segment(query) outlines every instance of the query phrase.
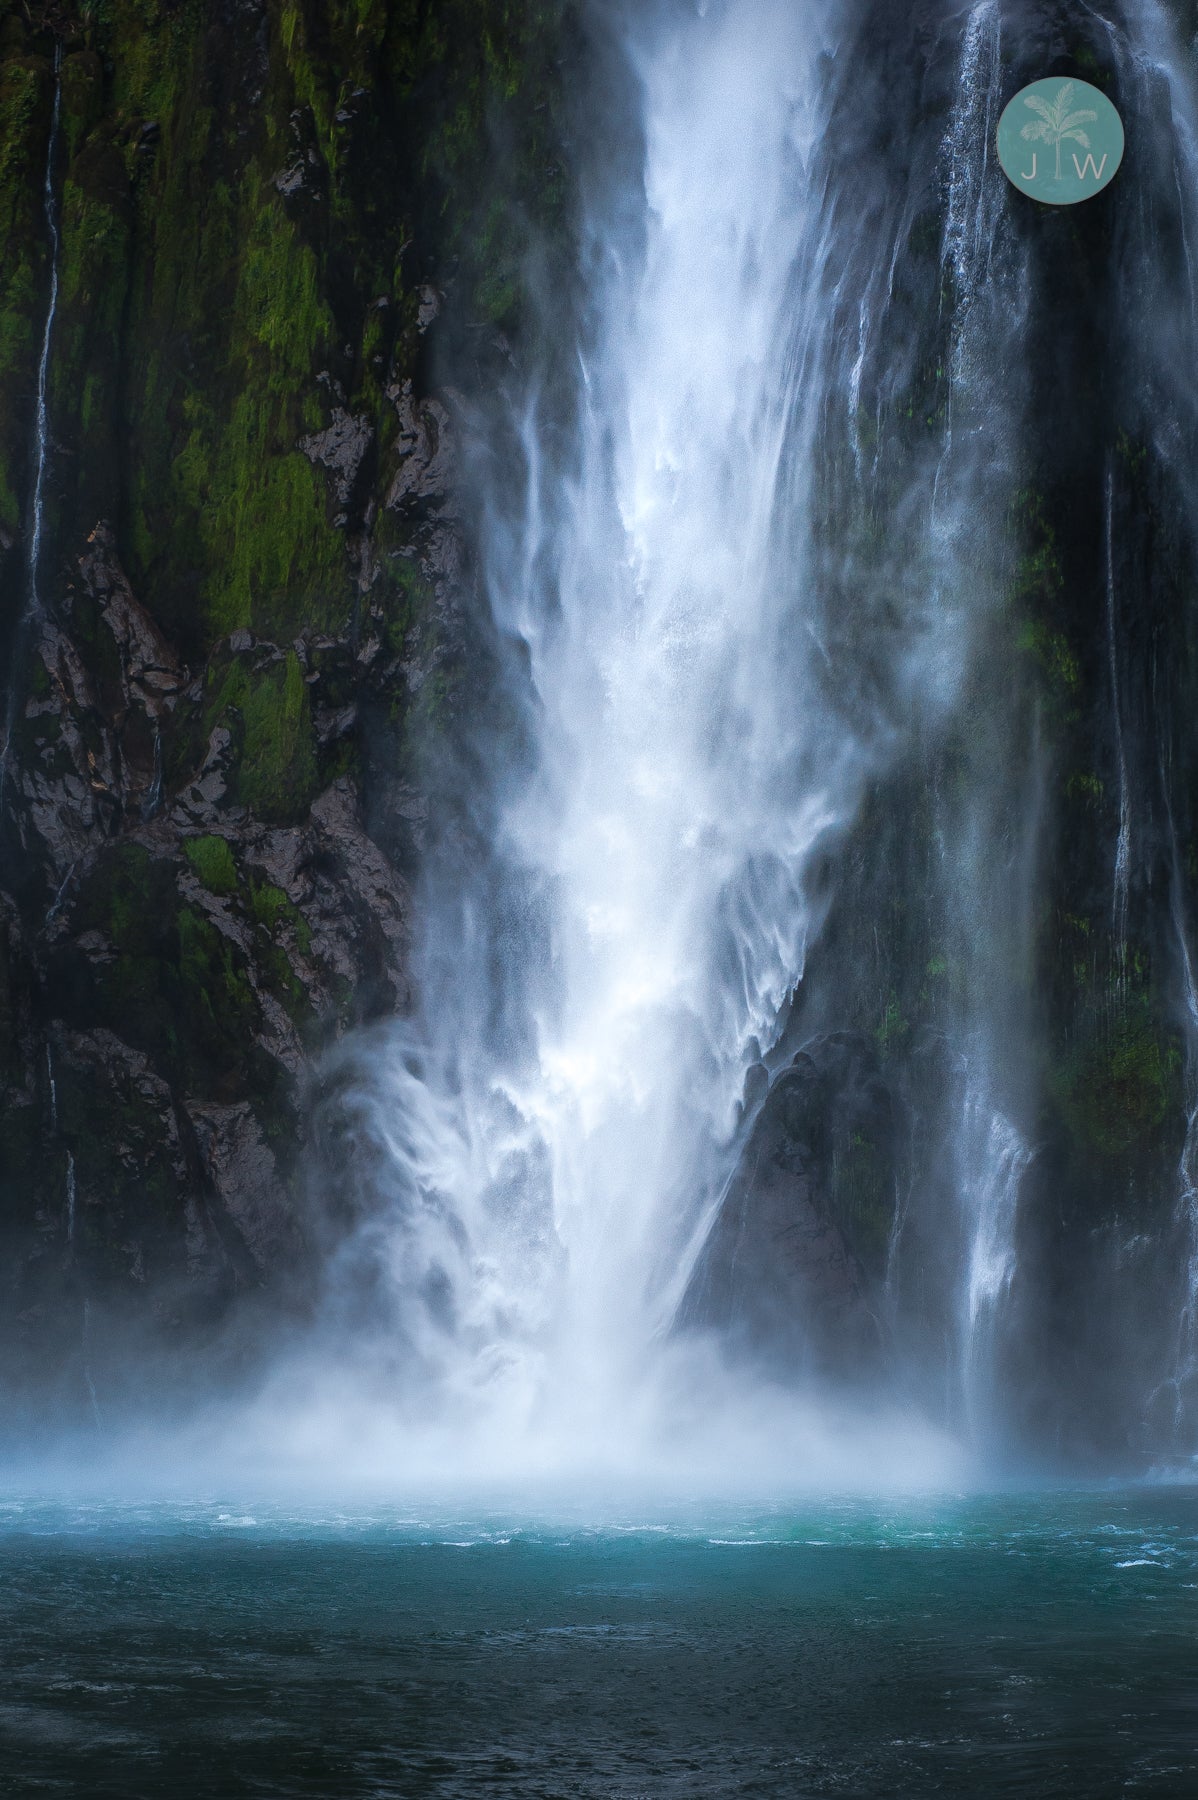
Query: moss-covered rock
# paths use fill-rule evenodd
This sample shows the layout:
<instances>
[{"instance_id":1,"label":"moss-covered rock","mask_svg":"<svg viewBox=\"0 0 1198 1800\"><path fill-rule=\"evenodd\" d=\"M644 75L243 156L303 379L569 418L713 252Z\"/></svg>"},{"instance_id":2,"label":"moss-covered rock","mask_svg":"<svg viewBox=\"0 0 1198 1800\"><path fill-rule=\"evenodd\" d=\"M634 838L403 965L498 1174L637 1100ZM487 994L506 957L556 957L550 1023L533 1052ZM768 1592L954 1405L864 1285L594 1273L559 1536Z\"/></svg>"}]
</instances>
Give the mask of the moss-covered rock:
<instances>
[{"instance_id":1,"label":"moss-covered rock","mask_svg":"<svg viewBox=\"0 0 1198 1800\"><path fill-rule=\"evenodd\" d=\"M466 565L455 499L450 404L433 389L444 344L518 326L529 245L566 225L557 60L570 9L559 1L269 0L228 8L129 0L0 3L0 639L14 665L12 738L3 787L0 988L0 1235L13 1251L8 1328L31 1355L43 1321L106 1292L164 1292L163 1319L194 1317L178 1298L189 1286L216 1306L302 1256L302 1096L312 1057L341 1030L409 1003L406 869L415 857L417 741L437 724L461 654L456 616ZM50 178L59 235L40 611L18 630L29 531L33 397L52 274L44 188L57 82L61 124ZM69 1256L62 1239L67 1167L78 1199ZM48 1053L56 1071L55 1107L40 1070Z\"/></svg>"},{"instance_id":2,"label":"moss-covered rock","mask_svg":"<svg viewBox=\"0 0 1198 1800\"><path fill-rule=\"evenodd\" d=\"M1150 1018L1123 1017L1101 1036L1067 1060L1060 1074L1060 1105L1080 1148L1089 1155L1116 1157L1154 1146L1166 1126L1170 1140L1176 1137L1175 1123L1181 1099L1181 1052L1176 1040L1163 1037Z\"/></svg>"}]
</instances>

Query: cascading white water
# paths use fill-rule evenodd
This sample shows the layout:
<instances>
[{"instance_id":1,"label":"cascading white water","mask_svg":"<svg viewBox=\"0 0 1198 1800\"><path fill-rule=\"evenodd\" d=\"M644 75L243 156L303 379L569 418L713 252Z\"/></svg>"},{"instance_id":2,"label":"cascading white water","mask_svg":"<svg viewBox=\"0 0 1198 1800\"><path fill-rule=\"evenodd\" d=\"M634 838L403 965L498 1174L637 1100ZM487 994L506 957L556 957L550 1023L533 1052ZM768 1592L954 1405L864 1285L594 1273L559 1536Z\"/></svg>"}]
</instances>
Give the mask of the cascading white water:
<instances>
[{"instance_id":1,"label":"cascading white water","mask_svg":"<svg viewBox=\"0 0 1198 1800\"><path fill-rule=\"evenodd\" d=\"M964 1301L962 1381L967 1425L974 1442L983 1442L992 1427L995 1336L1017 1266L1014 1241L1020 1185L1033 1154L1019 1132L983 1092L969 1091L966 1096L962 1160L962 1195L970 1232Z\"/></svg>"},{"instance_id":2,"label":"cascading white water","mask_svg":"<svg viewBox=\"0 0 1198 1800\"><path fill-rule=\"evenodd\" d=\"M1193 374L1198 356L1198 284L1194 260L1198 226L1198 86L1193 69L1192 44L1185 45L1172 12L1157 0L1134 0L1131 9L1133 48L1138 70L1168 95L1172 130L1172 165L1184 266L1180 293L1164 295L1152 308L1153 330L1136 348L1146 358L1157 394L1169 394L1169 404L1155 420L1154 452L1176 480L1179 498L1193 541L1198 540L1198 487L1191 464L1178 468L1178 443L1187 439L1198 416L1198 385ZM1158 746L1160 780L1171 851L1170 910L1180 979L1177 1014L1185 1045L1186 1127L1177 1169L1177 1214L1187 1240L1181 1299L1171 1367L1153 1401L1167 1392L1168 1437L1160 1447L1169 1453L1193 1456L1198 1446L1198 988L1192 947L1193 921L1185 916L1182 869L1170 793L1172 772L1166 767L1163 739Z\"/></svg>"},{"instance_id":3,"label":"cascading white water","mask_svg":"<svg viewBox=\"0 0 1198 1800\"><path fill-rule=\"evenodd\" d=\"M681 1365L709 1352L668 1335L730 1172L746 1071L778 1042L821 910L808 882L813 859L853 817L865 779L894 757L912 720L935 732L950 715L996 593L994 550L970 514L979 492L1009 492L1011 405L994 406L993 330L1019 331L1022 269L989 216L998 203L984 178L997 76L990 7L979 7L965 51L972 112L959 111L947 149L951 192L945 251L955 289L953 405L928 499L919 574L858 571L907 608L892 636L891 704L840 710L837 696L861 688L848 632L831 648L814 513L828 394L856 396L847 421L859 475L872 482L858 434L863 370L888 339L903 225L882 209L879 241L851 242L858 220L829 204L844 174L826 140L820 53L835 44L836 15L779 0L728 0L720 7L643 9L624 29L623 48L639 88L644 148L641 206L591 172L584 255L594 328L579 344L580 403L573 451L564 456L536 392L517 401L522 477L514 504L510 456L482 468L484 585L526 738L485 744L495 798L481 861L444 849L427 872L418 1021L393 1035L370 1104L394 1199L370 1243L392 1279L405 1382L426 1378L417 1409L453 1435L477 1420L509 1450L518 1439L599 1456L672 1410L719 1411L717 1377L687 1384ZM1007 1209L977 1220L968 1306L975 1317L990 1264L1006 1256ZM854 343L838 341L831 322L848 314L860 320Z\"/></svg>"},{"instance_id":4,"label":"cascading white water","mask_svg":"<svg viewBox=\"0 0 1198 1800\"><path fill-rule=\"evenodd\" d=\"M631 233L603 215L590 219L600 330L583 352L584 401L576 466L550 464L535 400L522 423L528 483L518 519L492 509L486 533L488 595L500 631L523 647L535 712L536 767L502 796L495 845L517 927L498 944L486 928L484 887L435 906L425 964L426 1038L393 1072L391 1146L407 1182L395 1254L409 1322L422 1296L421 1350L468 1384L503 1378L519 1409L560 1405L583 1430L613 1429L683 1291L724 1178L746 1069L774 1039L802 967L813 911L803 879L815 846L850 813L862 766L859 748L829 717L806 673L812 660L808 503L818 364L827 315L820 190L809 162L817 128L818 15L771 0L740 1L702 16L677 13L631 28L646 131L644 212ZM489 1034L477 1016L496 955L504 959L505 1028Z\"/></svg>"},{"instance_id":5,"label":"cascading white water","mask_svg":"<svg viewBox=\"0 0 1198 1800\"><path fill-rule=\"evenodd\" d=\"M969 781L965 804L948 803L940 826L941 874L958 992L951 1044L961 1072L954 1166L963 1242L958 1369L965 1426L975 1444L988 1441L994 1426L996 1332L1016 1268L1015 1239L1020 1183L1033 1154L1013 1114L1020 1106L1018 1071L1027 1037L1026 989L1031 965L1031 895L1039 811L1035 746L1029 759L1019 739L1026 726L1018 705L1018 671L1000 641L982 689L972 695L963 729ZM962 38L956 99L947 144L949 175L944 259L954 282L953 380L942 472L955 475L939 513L947 522L934 536L948 541L947 569L972 588L971 644L975 654L989 642L987 628L1001 613L1004 579L1001 518L1019 483L1018 443L1028 395L1016 360L996 354L999 344L1016 345L1026 330L1031 293L1026 254L1012 232L1007 184L993 179L997 122L1006 96L1000 4L981 0L968 16ZM957 435L985 437L989 452L980 471L955 442ZM1016 832L1011 830L1010 793L1022 786Z\"/></svg>"},{"instance_id":6,"label":"cascading white water","mask_svg":"<svg viewBox=\"0 0 1198 1800\"><path fill-rule=\"evenodd\" d=\"M859 481L883 486L861 440L864 370L884 363L909 215L883 206L864 224L846 207L826 116L839 15L775 0L727 0L720 6L642 8L621 33L642 109L643 194L583 171L590 327L579 335L579 409L568 452L548 403L522 389L494 465L480 455L483 575L510 704L521 720L476 752L490 789L469 851L451 832L425 872L417 1018L391 1035L366 1103L393 1202L345 1252L348 1288L360 1294L362 1242L387 1271L410 1410L456 1443L486 1439L511 1456L608 1456L621 1441L751 1404L742 1388L729 1403L707 1345L669 1332L732 1168L746 1072L778 1043L821 913L811 866L853 818L865 781L899 754L914 728L935 735L951 717L1001 592L999 538L977 516L1001 522L1011 492L1021 388L994 350L1022 329L1026 271L1000 224L1002 193L986 178L999 81L996 7L977 6L966 28L962 99L944 149L950 195L943 256L954 309L950 411L934 466L910 473L920 518L914 569L856 567L854 579L885 590L888 698L862 702L860 630L831 630L816 508L830 394L842 410ZM1001 1112L994 1067L1010 1017L984 1030L994 971L983 955L970 1000L970 1104L985 1120L974 1165L963 1169L965 1361L978 1388L985 1335L1009 1272L1013 1188L1027 1156ZM950 848L953 903L964 920L985 874L987 816ZM859 321L851 342L832 329L846 315Z\"/></svg>"}]
</instances>

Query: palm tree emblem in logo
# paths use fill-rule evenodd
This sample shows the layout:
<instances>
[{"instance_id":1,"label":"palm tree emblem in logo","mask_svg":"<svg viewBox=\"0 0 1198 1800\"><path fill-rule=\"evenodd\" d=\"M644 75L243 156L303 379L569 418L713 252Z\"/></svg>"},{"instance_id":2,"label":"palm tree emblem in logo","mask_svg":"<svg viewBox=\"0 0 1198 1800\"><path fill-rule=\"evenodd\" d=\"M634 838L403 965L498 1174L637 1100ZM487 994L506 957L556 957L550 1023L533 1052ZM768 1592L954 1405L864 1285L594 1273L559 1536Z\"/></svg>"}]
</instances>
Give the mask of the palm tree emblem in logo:
<instances>
[{"instance_id":1,"label":"palm tree emblem in logo","mask_svg":"<svg viewBox=\"0 0 1198 1800\"><path fill-rule=\"evenodd\" d=\"M1075 141L1088 152L1091 140L1081 127L1095 122L1098 116L1093 109L1070 110L1075 92L1075 82L1067 81L1062 85L1051 103L1038 94L1024 96L1024 105L1039 115L1036 119L1025 124L1020 134L1023 139L1055 146L1055 176L1058 181L1062 178L1061 147L1064 141Z\"/></svg>"},{"instance_id":2,"label":"palm tree emblem in logo","mask_svg":"<svg viewBox=\"0 0 1198 1800\"><path fill-rule=\"evenodd\" d=\"M1007 178L1024 195L1049 206L1069 206L1092 198L1109 186L1121 164L1125 147L1124 128L1116 105L1101 89L1079 77L1063 73L1035 80L1018 91L1005 105L997 125L996 142L999 163ZM1055 149L1055 176L1053 159L1047 152Z\"/></svg>"}]
</instances>

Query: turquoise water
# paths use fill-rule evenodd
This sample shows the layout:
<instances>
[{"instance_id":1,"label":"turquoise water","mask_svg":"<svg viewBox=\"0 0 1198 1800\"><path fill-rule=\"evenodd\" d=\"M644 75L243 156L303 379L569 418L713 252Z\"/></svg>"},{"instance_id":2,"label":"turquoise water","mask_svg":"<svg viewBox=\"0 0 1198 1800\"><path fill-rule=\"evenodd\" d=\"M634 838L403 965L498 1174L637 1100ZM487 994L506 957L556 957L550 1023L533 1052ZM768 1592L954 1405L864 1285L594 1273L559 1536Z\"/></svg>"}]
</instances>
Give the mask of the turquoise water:
<instances>
[{"instance_id":1,"label":"turquoise water","mask_svg":"<svg viewBox=\"0 0 1198 1800\"><path fill-rule=\"evenodd\" d=\"M97 1797L356 1796L576 1796L618 1800L731 1796L1031 1796L1198 1795L1198 1495L1190 1488L1007 1497L805 1503L786 1508L610 1509L603 1525L531 1517L515 1508L326 1510L221 1502L194 1506L0 1501L0 1793Z\"/></svg>"}]
</instances>

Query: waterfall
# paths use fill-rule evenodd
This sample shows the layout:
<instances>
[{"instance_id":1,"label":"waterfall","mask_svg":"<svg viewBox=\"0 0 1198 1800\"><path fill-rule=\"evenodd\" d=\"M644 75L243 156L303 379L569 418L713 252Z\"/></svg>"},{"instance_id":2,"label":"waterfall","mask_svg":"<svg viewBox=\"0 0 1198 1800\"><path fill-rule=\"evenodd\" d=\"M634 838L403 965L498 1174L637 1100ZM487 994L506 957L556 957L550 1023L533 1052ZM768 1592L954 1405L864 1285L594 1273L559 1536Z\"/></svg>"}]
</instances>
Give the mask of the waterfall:
<instances>
[{"instance_id":1,"label":"waterfall","mask_svg":"<svg viewBox=\"0 0 1198 1800\"><path fill-rule=\"evenodd\" d=\"M385 1131L397 1183L391 1257L415 1354L469 1388L504 1389L517 1417L561 1408L560 1426L599 1437L621 1430L631 1393L664 1338L727 1176L746 1070L777 1038L818 911L806 883L812 857L851 812L866 750L832 722L811 673L822 623L811 597L810 470L831 276L818 160L820 15L775 0L739 1L703 16L655 10L627 26L626 51L644 106L644 208L634 220L593 169L584 254L598 323L580 342L576 455L555 451L548 403L537 391L516 396L508 423L523 480L519 500L483 471L486 593L533 747L529 762L497 780L485 862L443 860L428 878L422 1024L391 1051Z\"/></svg>"},{"instance_id":2,"label":"waterfall","mask_svg":"<svg viewBox=\"0 0 1198 1800\"><path fill-rule=\"evenodd\" d=\"M422 882L417 1015L392 1032L358 1105L390 1203L342 1256L334 1273L359 1312L365 1255L390 1292L387 1384L398 1367L415 1411L445 1431L481 1419L494 1440L602 1455L686 1417L710 1425L721 1405L707 1341L682 1343L671 1327L737 1161L749 1069L776 1060L828 902L820 876L855 817L865 785L910 745L913 722L933 736L948 728L994 611L1000 548L971 518L981 496L997 521L1008 501L1019 383L995 368L992 339L1016 336L1025 305L1023 271L984 173L998 88L993 6L977 7L969 41L985 117L953 120L946 250L954 311L951 415L928 465L910 474L924 524L905 527L889 556L857 559L848 592L826 537L828 508L881 506L891 473L864 443L870 407L881 411L899 310L896 274L914 219L894 181L865 209L829 118L854 112L833 53L851 37L852 9L795 8L788 0L730 0L712 8L656 6L619 15L613 57L638 118L620 151L582 160L584 317L542 321L576 379L569 430L562 431L560 377L513 379L502 406L475 418L481 573L503 701L500 727L464 734L471 787L460 819L430 850ZM969 1227L1001 1262L1009 1211L1001 1206ZM863 500L833 491L840 422ZM977 1250L974 1313L990 1303Z\"/></svg>"},{"instance_id":3,"label":"waterfall","mask_svg":"<svg viewBox=\"0 0 1198 1800\"><path fill-rule=\"evenodd\" d=\"M58 300L60 235L54 177L61 119L61 44L56 44L54 66L54 96L43 187L43 207L51 249L49 295L38 361L35 412L33 472L30 501L25 568L25 589L12 646L3 740L0 750L0 795L2 791L10 742L20 701L18 688L24 633L41 612L40 574L45 524L45 492L49 457L48 386L52 337Z\"/></svg>"},{"instance_id":4,"label":"waterfall","mask_svg":"<svg viewBox=\"0 0 1198 1800\"><path fill-rule=\"evenodd\" d=\"M60 914L65 903L68 892L75 877L78 864L77 859L69 865L67 872L57 890L54 898L47 912L45 922L48 927Z\"/></svg>"},{"instance_id":5,"label":"waterfall","mask_svg":"<svg viewBox=\"0 0 1198 1800\"><path fill-rule=\"evenodd\" d=\"M1027 330L1032 297L1026 251L1012 228L1010 190L996 175L994 140L1006 92L1002 9L996 0L983 0L970 11L963 34L954 107L946 145L948 176L943 258L955 298L949 414L937 484L939 541L946 541L945 584L963 586L971 593L971 659L953 732L969 776L965 797L939 799L937 879L957 980L949 1038L958 1074L958 1101L947 1122L962 1244L958 1304L958 1378L967 1432L977 1444L990 1440L993 1422L1000 1315L1015 1273L1015 1239L1020 1183L1033 1154L1017 1119L1031 1110L1017 1073L1026 1060L1033 882L1039 814L1038 732L1020 693L1017 671L1002 638L1007 512L1020 480L1028 394L1015 349ZM989 453L980 468L963 456L957 438L985 434Z\"/></svg>"},{"instance_id":6,"label":"waterfall","mask_svg":"<svg viewBox=\"0 0 1198 1800\"><path fill-rule=\"evenodd\" d=\"M1176 1453L1192 1449L1196 1398L1198 1391L1198 990L1186 921L1183 915L1180 874L1175 827L1170 811L1169 825L1172 856L1171 911L1183 983L1187 1090L1185 1135L1178 1165L1178 1213L1188 1247L1183 1276L1182 1298L1172 1366L1164 1384L1171 1397L1169 1451ZM1167 785L1162 768L1162 785L1167 795Z\"/></svg>"},{"instance_id":7,"label":"waterfall","mask_svg":"<svg viewBox=\"0 0 1198 1800\"><path fill-rule=\"evenodd\" d=\"M1122 974L1127 952L1128 901L1131 858L1131 798L1122 717L1122 703L1118 664L1113 534L1113 474L1108 462L1104 495L1104 557L1107 653L1111 693L1111 715L1114 734L1119 786L1119 823L1114 862L1112 913L1117 955Z\"/></svg>"},{"instance_id":8,"label":"waterfall","mask_svg":"<svg viewBox=\"0 0 1198 1800\"><path fill-rule=\"evenodd\" d=\"M988 1452L1002 1445L1017 1302L1025 1193L1041 1191L1047 1001L1038 993L1050 782L1061 736L1019 628L1017 512L1038 457L1031 356L1046 244L996 165L994 138L1015 67L1001 0L979 0L941 32L946 107L925 155L939 236L928 246L928 193L855 122L889 100L858 53L869 9L744 0L694 7L596 8L605 133L577 131L578 299L541 296L527 364L470 414L469 453L486 703L462 709L421 881L415 1012L382 1038L352 1102L383 1200L337 1257L331 1283L350 1313L369 1290L380 1379L446 1436L603 1455L616 1443L752 1408L744 1373L686 1305L770 1086L817 1036L837 1033L856 972L835 958L865 942L871 876L851 891L843 867L865 800L891 779L926 798L927 879L916 943L943 946L937 1074L920 1089L922 1147L895 1176L877 1280L894 1384ZM1142 825L1134 670L1126 656L1119 475L1109 443L1094 551L1119 793L1111 923L1123 960ZM1121 72L1176 69L1148 5L1106 29ZM1180 1200L1198 1268L1192 1097ZM1198 1335L1192 1280L1176 1380L1188 1379ZM837 903L857 913L820 965ZM1190 113L1179 105L1181 155L1193 169ZM1187 955L1180 876L1174 892L1177 940ZM909 1269L934 1244L940 1266ZM904 422L926 404L923 436Z\"/></svg>"},{"instance_id":9,"label":"waterfall","mask_svg":"<svg viewBox=\"0 0 1198 1800\"><path fill-rule=\"evenodd\" d=\"M1182 529L1188 533L1191 557L1198 553L1198 480L1195 476L1194 446L1198 439L1198 287L1193 257L1198 224L1198 87L1193 68L1193 45L1182 41L1179 20L1160 0L1132 0L1129 20L1133 74L1169 100L1168 176L1172 179L1181 256L1178 270L1163 269L1151 223L1141 223L1142 317L1153 321L1150 332L1137 331L1131 348L1143 388L1153 409L1145 431L1166 478ZM1193 955L1193 887L1185 877L1177 820L1185 805L1188 770L1175 771L1167 719L1154 718L1155 752L1168 844L1168 918L1175 956L1175 1011L1184 1045L1185 1129L1176 1172L1176 1214L1183 1246L1179 1305L1170 1361L1148 1407L1150 1418L1159 1399L1165 1398L1165 1428L1155 1447L1168 1456L1192 1458L1198 1450L1198 988ZM1116 713L1121 776L1123 772L1123 732Z\"/></svg>"},{"instance_id":10,"label":"waterfall","mask_svg":"<svg viewBox=\"0 0 1198 1800\"><path fill-rule=\"evenodd\" d=\"M157 719L154 724L153 757L151 781L140 807L142 819L147 821L155 817L162 805L164 786L164 768L161 727Z\"/></svg>"},{"instance_id":11,"label":"waterfall","mask_svg":"<svg viewBox=\"0 0 1198 1800\"><path fill-rule=\"evenodd\" d=\"M55 81L51 128L43 188L43 206L51 246L50 289L38 365L35 422L35 456L27 564L26 618L36 617L40 609L39 575L44 529L44 504L48 454L48 412L47 397L51 344L58 297L60 239L54 181L54 171L61 116L61 47L60 43L55 50Z\"/></svg>"},{"instance_id":12,"label":"waterfall","mask_svg":"<svg viewBox=\"0 0 1198 1800\"><path fill-rule=\"evenodd\" d=\"M1002 1313L1016 1270L1014 1239L1020 1184L1033 1154L1009 1120L991 1104L987 1096L974 1090L967 1095L964 1124L965 1153L962 1159L962 1191L970 1226L965 1292L962 1375L966 1423L974 1443L984 1442L992 1429L994 1406L993 1388L996 1339Z\"/></svg>"}]
</instances>

